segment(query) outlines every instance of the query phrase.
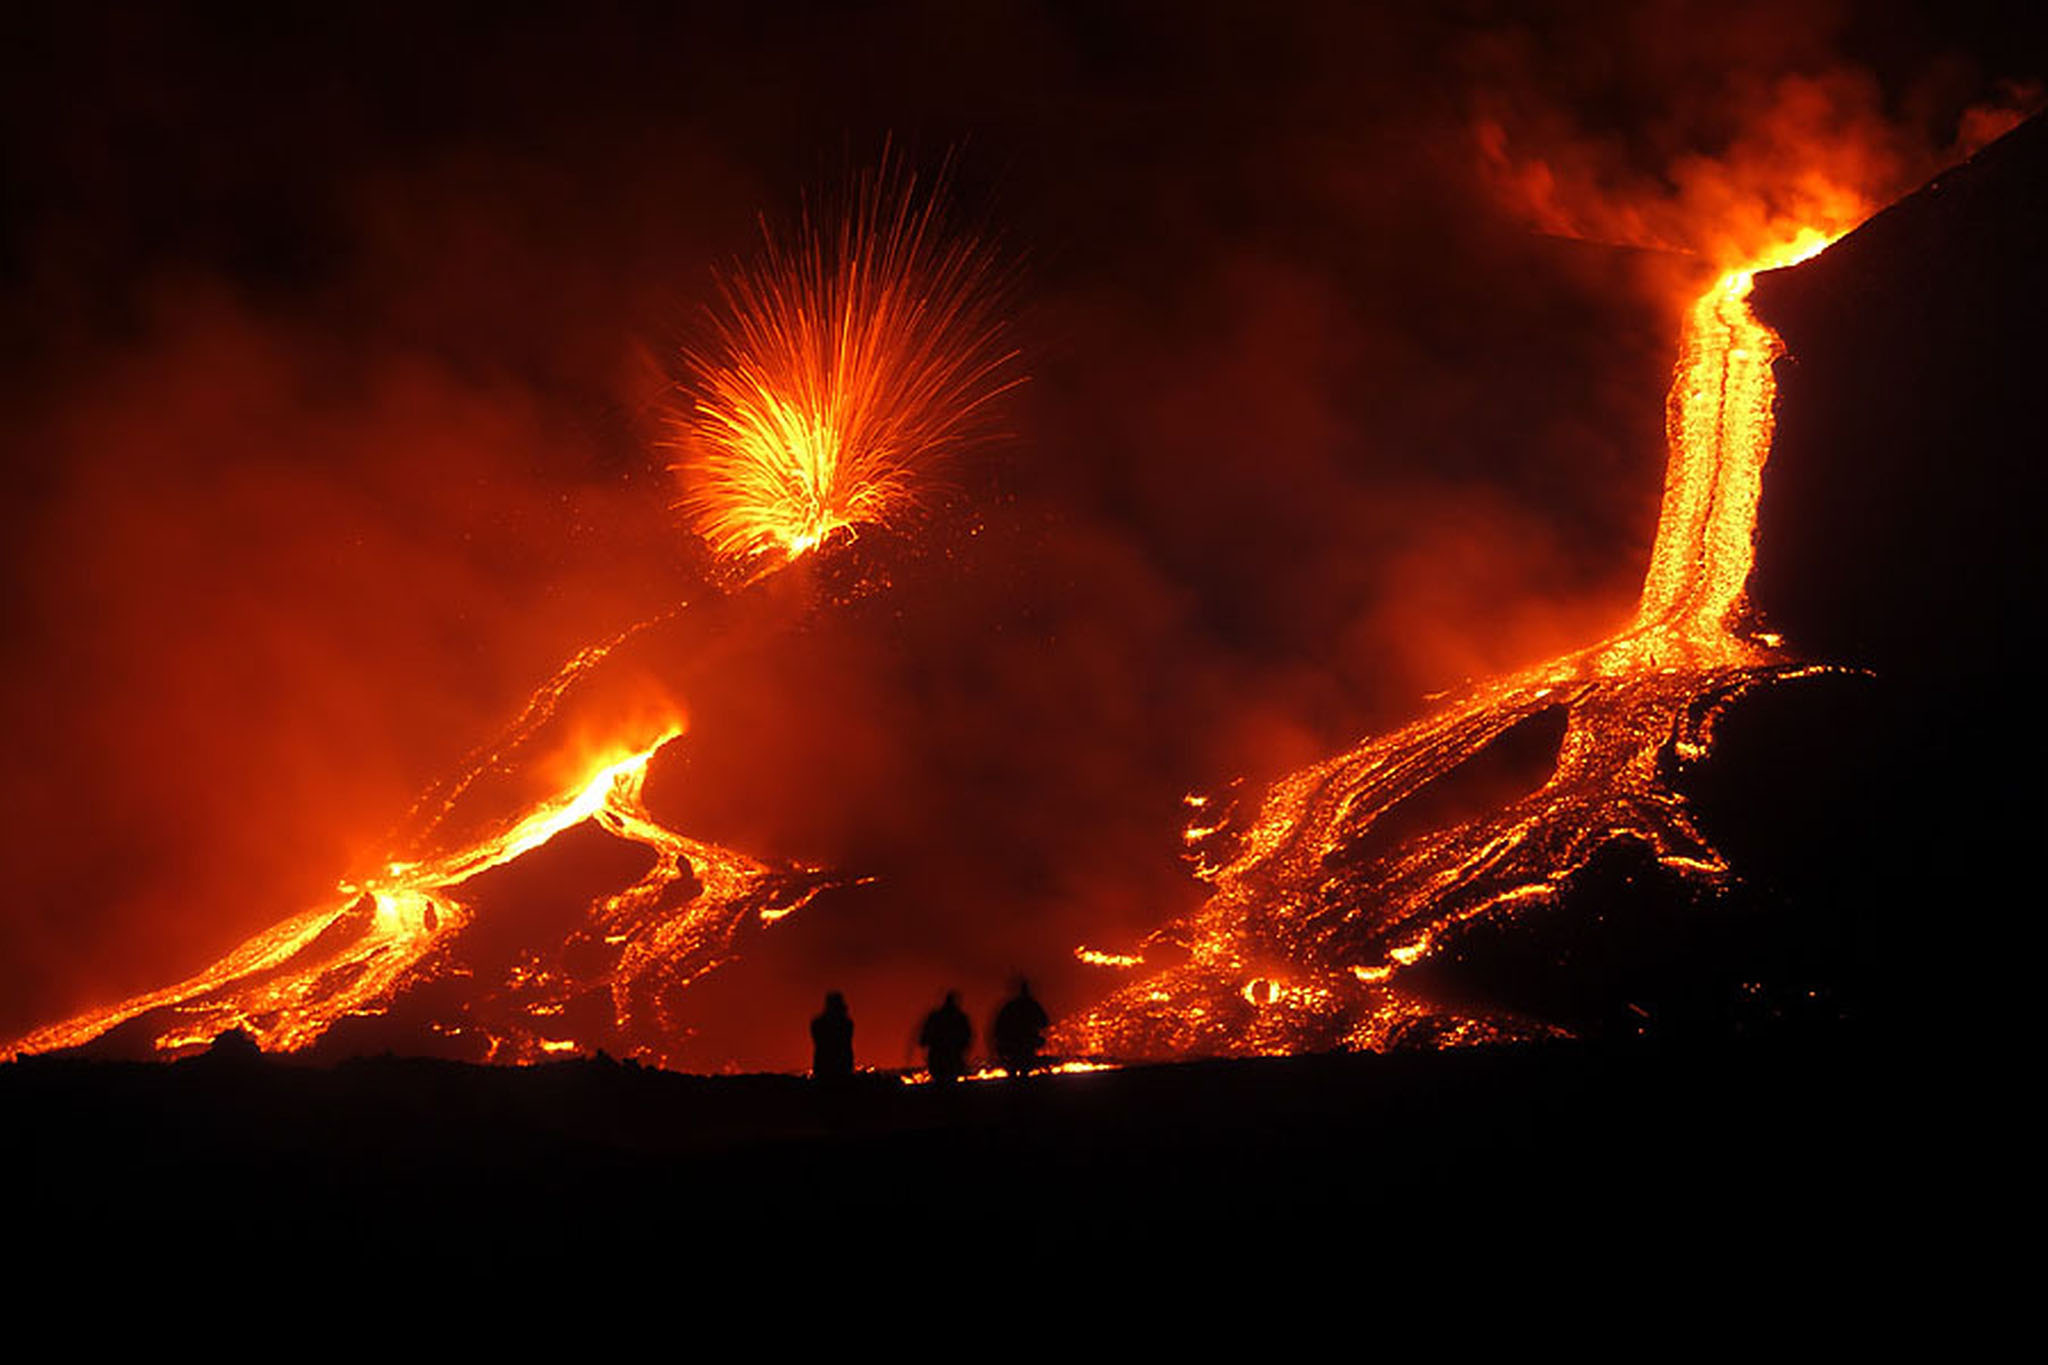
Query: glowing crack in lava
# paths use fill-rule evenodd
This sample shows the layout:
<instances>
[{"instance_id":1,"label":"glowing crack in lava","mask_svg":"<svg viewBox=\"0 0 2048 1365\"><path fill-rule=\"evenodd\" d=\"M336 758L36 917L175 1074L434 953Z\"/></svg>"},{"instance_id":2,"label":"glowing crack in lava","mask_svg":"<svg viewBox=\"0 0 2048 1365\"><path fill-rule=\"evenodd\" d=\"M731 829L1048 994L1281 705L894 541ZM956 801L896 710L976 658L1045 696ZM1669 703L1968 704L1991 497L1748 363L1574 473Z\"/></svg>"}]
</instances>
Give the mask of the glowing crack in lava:
<instances>
[{"instance_id":1,"label":"glowing crack in lava","mask_svg":"<svg viewBox=\"0 0 2048 1365\"><path fill-rule=\"evenodd\" d=\"M915 509L930 466L974 437L988 403L1018 381L1003 377L1015 354L1002 350L990 259L974 239L946 234L935 219L937 196L918 197L913 183L894 184L886 172L867 180L836 231L828 236L806 219L792 246L769 235L761 268L724 281L710 346L687 356L694 403L676 424L682 509L691 525L723 560L767 571L795 559L839 530L895 521Z\"/></svg>"},{"instance_id":2,"label":"glowing crack in lava","mask_svg":"<svg viewBox=\"0 0 2048 1365\"><path fill-rule=\"evenodd\" d=\"M301 1050L350 1018L386 1015L426 998L418 1026L438 1038L435 1050L479 1060L520 1063L605 1046L671 1065L686 1032L673 1015L680 991L733 956L750 933L787 915L842 878L807 866L775 866L668 829L649 812L642 795L650 761L686 728L675 715L637 722L635 735L587 754L574 776L548 797L520 805L513 816L464 820L469 832L455 833L454 819L494 777L515 771L520 754L530 752L566 696L647 622L579 653L537 692L507 733L414 807L426 828L369 875L338 886L335 900L292 917L246 941L208 969L180 983L36 1031L0 1049L4 1056L79 1046L119 1028L123 1051L171 1055L205 1046L224 1030L243 1028L267 1051ZM468 888L477 876L525 857L586 823L652 854L651 864L627 888L589 902L551 939L523 946L511 962L481 970L472 942L482 927Z\"/></svg>"},{"instance_id":3,"label":"glowing crack in lava","mask_svg":"<svg viewBox=\"0 0 2048 1365\"><path fill-rule=\"evenodd\" d=\"M1832 237L1810 231L1722 276L1692 305L1667 406L1668 469L1656 539L1637 614L1625 629L1595 646L1480 685L1430 716L1276 782L1244 823L1199 797L1185 838L1212 895L1196 912L1156 932L1134 956L1080 949L1081 960L1139 970L1147 957L1171 960L1058 1028L1054 1044L1066 1054L1134 1059L1454 1045L1554 1033L1539 1021L1450 1010L1404 987L1402 976L1482 915L1513 913L1555 897L1605 846L1639 840L1667 869L1713 887L1729 878L1728 866L1695 826L1669 772L1707 752L1715 717L1742 689L1809 671L1780 657L1774 637L1739 630L1764 466L1771 444L1778 339L1747 306L1753 272L1817 255ZM1516 728L1547 714L1564 729L1553 770L1540 786L1479 816L1407 836L1387 838L1403 806Z\"/></svg>"}]
</instances>

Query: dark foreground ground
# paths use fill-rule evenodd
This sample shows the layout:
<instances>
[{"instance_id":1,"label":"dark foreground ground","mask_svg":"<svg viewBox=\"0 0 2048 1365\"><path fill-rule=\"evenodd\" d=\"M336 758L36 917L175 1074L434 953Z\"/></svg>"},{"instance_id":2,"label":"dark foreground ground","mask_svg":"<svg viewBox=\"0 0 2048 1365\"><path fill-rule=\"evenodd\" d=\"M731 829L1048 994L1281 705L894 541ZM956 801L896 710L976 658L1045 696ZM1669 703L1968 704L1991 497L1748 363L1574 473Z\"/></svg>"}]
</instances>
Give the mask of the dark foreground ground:
<instances>
[{"instance_id":1,"label":"dark foreground ground","mask_svg":"<svg viewBox=\"0 0 2048 1365\"><path fill-rule=\"evenodd\" d=\"M690 1231L724 1225L787 1241L790 1220L816 1220L850 1256L940 1222L994 1236L1239 1229L1209 1252L1309 1227L1335 1237L1349 1258L1395 1257L1424 1235L1461 1241L1490 1262L1571 1254L1786 1257L1824 1262L1924 1254L1926 1228L1973 1211L1997 1161L1961 1075L1900 1060L1853 1032L1828 1037L1657 1049L1570 1044L1447 1053L1203 1063L965 1084L948 1093L874 1076L837 1095L788 1076L698 1078L587 1060L516 1070L384 1057L323 1068L207 1058L166 1065L31 1060L0 1068L0 1112L17 1246L55 1234L97 1245L402 1247L554 1259L665 1229L704 1256L729 1243Z\"/></svg>"}]
</instances>

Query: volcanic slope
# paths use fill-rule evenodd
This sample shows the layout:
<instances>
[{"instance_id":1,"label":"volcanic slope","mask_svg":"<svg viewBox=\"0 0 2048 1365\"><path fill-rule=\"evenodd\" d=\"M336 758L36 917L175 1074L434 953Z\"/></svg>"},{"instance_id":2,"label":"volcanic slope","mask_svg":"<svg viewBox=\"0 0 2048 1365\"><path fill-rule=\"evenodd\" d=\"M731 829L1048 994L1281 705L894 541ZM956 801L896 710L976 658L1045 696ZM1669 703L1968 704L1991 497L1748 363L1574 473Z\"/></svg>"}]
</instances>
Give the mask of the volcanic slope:
<instances>
[{"instance_id":1,"label":"volcanic slope","mask_svg":"<svg viewBox=\"0 0 2048 1365\"><path fill-rule=\"evenodd\" d=\"M1780 367L1781 418L1750 596L1759 612L1811 654L1858 670L1821 684L1764 693L1730 714L1714 758L1691 781L1698 807L1744 870L1798 907L1838 906L1853 970L1873 1011L1915 1040L1942 1036L1946 1020L1976 1046L2004 1031L1981 1024L1986 1009L2031 997L2031 986L1996 990L1992 979L2028 955L1968 953L1969 967L1953 970L1951 933L1970 943L2002 941L2001 912L2032 900L2029 853L2036 844L2043 743L2035 715L2044 620L2042 397L2048 352L2048 119L2035 117L1805 265L1758 280L1757 308L1783 336L1793 359Z\"/></svg>"},{"instance_id":2,"label":"volcanic slope","mask_svg":"<svg viewBox=\"0 0 2048 1365\"><path fill-rule=\"evenodd\" d=\"M590 704L619 667L620 647L659 635L657 618L576 655L540 690L505 734L422 800L377 866L340 884L332 901L284 919L185 981L47 1026L0 1048L6 1056L83 1048L97 1057L175 1057L203 1049L221 1034L241 1029L265 1050L338 1056L385 1051L485 1062L522 1062L602 1050L680 1066L690 1031L676 1014L684 990L737 955L755 935L842 878L808 866L771 863L670 829L647 805L648 768L686 729L673 709ZM562 744L580 710L612 716L606 741Z\"/></svg>"},{"instance_id":3,"label":"volcanic slope","mask_svg":"<svg viewBox=\"0 0 2048 1365\"><path fill-rule=\"evenodd\" d=\"M1212 894L1202 907L1142 944L1140 976L1059 1029L1061 1047L1076 1053L1155 1058L1447 1045L1572 1031L1766 1025L1798 1010L1839 1018L1845 982L1867 974L1836 894L1810 884L1801 898L1777 878L1739 879L1701 805L1746 849L1812 791L1812 766L1833 758L1807 744L1710 765L1717 724L1746 697L1806 693L1828 708L1859 666L1886 663L1878 638L1894 634L1891 663L1937 644L1946 607L1917 607L1900 622L1881 600L1926 572L1937 603L1988 570L2006 600L2037 587L2036 536L2021 534L1974 546L1960 518L1935 517L1958 533L1932 541L1916 533L1914 477L1951 444L1929 429L1951 403L1902 374L1925 356L1968 410L2000 476L1975 505L2039 475L2014 446L2020 374L2040 374L2042 125L2036 120L1774 282L1770 258L1724 276L1694 305L1668 405L1669 463L1657 538L1636 619L1621 633L1590 648L1478 686L1428 717L1276 782L1252 809L1214 814L1199 797L1186 838ZM1776 306L1826 296L1838 309L1826 323L1792 323L1796 354L1827 354L1873 296L1895 326L1941 322L1854 379L1819 371L1842 391L1792 418L1801 493L1763 523L1765 545L1783 545L1754 604L1747 596L1766 458L1771 456L1779 339L1748 306L1753 289ZM1873 493L1870 473L1843 467L1877 418L1838 419L1856 389L1888 376L1895 413L1885 444L1893 488ZM1854 547L1839 541L1839 511L1878 503L1892 518ZM1896 622L1860 648L1818 617ZM2020 340L1990 377L1963 357ZM1958 614L1981 627L2007 614L1978 598ZM1994 525L2042 505L2031 490L1988 519ZM1952 557L1932 569L1917 562L1930 551ZM1792 912L1795 924L1743 913Z\"/></svg>"}]
</instances>

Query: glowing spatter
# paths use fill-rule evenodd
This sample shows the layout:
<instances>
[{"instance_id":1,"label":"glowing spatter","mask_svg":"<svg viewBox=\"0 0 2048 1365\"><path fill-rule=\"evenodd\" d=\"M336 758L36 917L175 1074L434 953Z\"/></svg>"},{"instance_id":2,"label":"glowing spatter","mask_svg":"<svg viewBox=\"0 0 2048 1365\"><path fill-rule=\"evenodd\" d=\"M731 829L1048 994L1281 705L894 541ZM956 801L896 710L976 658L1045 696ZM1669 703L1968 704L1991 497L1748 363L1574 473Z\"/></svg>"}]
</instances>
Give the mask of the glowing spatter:
<instances>
[{"instance_id":1,"label":"glowing spatter","mask_svg":"<svg viewBox=\"0 0 2048 1365\"><path fill-rule=\"evenodd\" d=\"M840 529L897 521L917 507L935 463L976 435L987 404L1017 381L1005 376L1015 354L1003 349L988 255L975 241L946 234L937 219L937 198L882 174L868 181L836 231L829 234L806 220L793 246L769 238L763 263L724 282L712 345L690 357L692 405L678 425L680 508L714 552L730 563L765 571L794 560Z\"/></svg>"},{"instance_id":2,"label":"glowing spatter","mask_svg":"<svg viewBox=\"0 0 2048 1365\"><path fill-rule=\"evenodd\" d=\"M1124 960L1090 948L1085 960L1140 969L1146 956L1172 961L1058 1028L1055 1045L1068 1054L1132 1058L1267 1054L1483 1042L1555 1032L1541 1021L1450 1012L1403 987L1402 976L1479 916L1513 913L1550 900L1609 843L1635 839L1669 870L1712 887L1730 874L1668 781L1673 769L1706 753L1715 717L1742 689L1804 671L1776 653L1776 639L1739 629L1773 417L1778 339L1747 306L1753 269L1811 256L1827 244L1808 235L1750 266L1724 274L1691 308L1668 406L1669 461L1657 536L1638 612L1629 627L1592 647L1477 686L1428 717L1276 782L1243 823L1200 807L1186 836L1195 849L1228 842L1228 855L1197 866L1214 890L1199 910L1161 930ZM1375 824L1521 723L1553 709L1563 712L1563 736L1553 771L1537 789L1479 816L1415 835L1378 854L1358 852Z\"/></svg>"}]
</instances>

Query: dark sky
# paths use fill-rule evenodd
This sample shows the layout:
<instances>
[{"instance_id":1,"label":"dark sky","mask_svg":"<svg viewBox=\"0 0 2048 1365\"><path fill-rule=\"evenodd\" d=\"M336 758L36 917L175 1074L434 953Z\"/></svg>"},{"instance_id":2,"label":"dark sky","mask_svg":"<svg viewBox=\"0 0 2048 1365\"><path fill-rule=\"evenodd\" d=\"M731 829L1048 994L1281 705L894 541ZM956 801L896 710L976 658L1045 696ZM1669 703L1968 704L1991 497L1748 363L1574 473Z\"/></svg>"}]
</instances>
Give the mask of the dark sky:
<instances>
[{"instance_id":1,"label":"dark sky","mask_svg":"<svg viewBox=\"0 0 2048 1365\"><path fill-rule=\"evenodd\" d=\"M1275 775L1413 711L1431 690L1589 640L1632 606L1662 480L1662 393L1696 259L1544 237L1483 154L1482 126L1502 129L1517 167L1541 161L1591 234L1622 218L1680 237L1824 142L1874 196L1908 188L1971 130L1970 107L2024 102L2043 69L2038 22L1987 9L1659 3L1557 21L1535 6L1008 4L10 7L0 21L0 431L5 433L5 910L0 912L0 1034L183 974L324 891L571 651L678 601L699 602L722 642L687 671L694 734L657 785L693 833L880 875L876 887L779 928L776 948L707 991L706 1061L794 1061L801 1011L837 983L887 1038L948 983L989 1001L1012 967L1040 972L1056 1009L1092 988L1066 961L1075 941L1121 946L1200 895L1174 857L1182 791ZM953 210L1013 266L1011 338L1028 379L1002 412L1008 438L959 461L917 537L856 547L885 589L814 608L722 602L670 508L663 419L718 268L887 145L926 175L951 156Z\"/></svg>"}]
</instances>

